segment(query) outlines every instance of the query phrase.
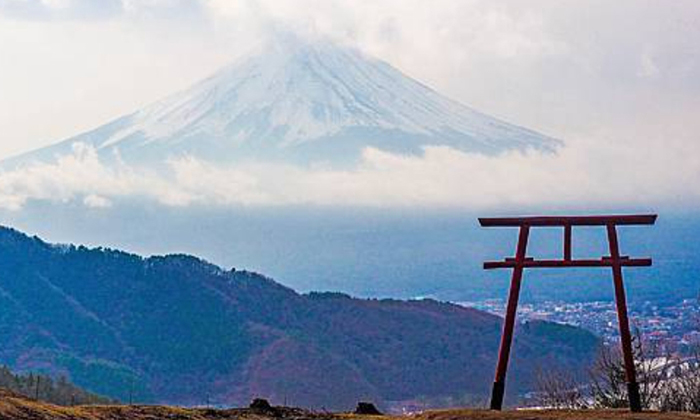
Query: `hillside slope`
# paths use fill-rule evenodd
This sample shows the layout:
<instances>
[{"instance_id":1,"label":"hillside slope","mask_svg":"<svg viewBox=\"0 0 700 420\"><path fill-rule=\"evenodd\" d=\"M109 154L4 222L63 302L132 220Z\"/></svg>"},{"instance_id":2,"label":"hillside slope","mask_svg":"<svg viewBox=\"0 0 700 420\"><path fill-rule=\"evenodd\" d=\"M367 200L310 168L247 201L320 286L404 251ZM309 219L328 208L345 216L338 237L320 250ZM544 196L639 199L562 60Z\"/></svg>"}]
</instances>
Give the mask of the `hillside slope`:
<instances>
[{"instance_id":1,"label":"hillside slope","mask_svg":"<svg viewBox=\"0 0 700 420\"><path fill-rule=\"evenodd\" d=\"M3 227L0 234L0 361L15 369L66 373L73 382L99 394L127 400L132 393L137 400L199 405L208 399L213 403L241 405L257 395L300 406L347 410L362 398L383 402L422 398L430 400L488 394L502 320L486 313L434 301L361 300L338 294L301 295L260 275L242 271L227 271L193 257L179 255L147 258L112 250L52 245ZM543 366L581 369L592 359L598 340L584 330L544 323L530 323L519 328L515 345L510 396L528 389L536 369Z\"/></svg>"}]
</instances>

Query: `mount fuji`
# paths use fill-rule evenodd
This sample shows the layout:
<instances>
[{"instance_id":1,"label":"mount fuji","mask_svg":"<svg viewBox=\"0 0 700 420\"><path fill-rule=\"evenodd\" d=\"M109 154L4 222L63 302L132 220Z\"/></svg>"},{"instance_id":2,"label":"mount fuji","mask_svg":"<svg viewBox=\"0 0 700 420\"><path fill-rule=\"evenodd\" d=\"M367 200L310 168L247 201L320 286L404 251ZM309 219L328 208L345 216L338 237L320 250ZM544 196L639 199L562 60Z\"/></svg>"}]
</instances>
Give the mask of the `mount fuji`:
<instances>
[{"instance_id":1,"label":"mount fuji","mask_svg":"<svg viewBox=\"0 0 700 420\"><path fill-rule=\"evenodd\" d=\"M352 162L358 159L363 148L370 146L397 153L416 154L426 145L445 145L462 151L492 154L514 149L556 150L559 141L530 130L498 120L445 97L383 61L369 57L355 49L326 41L306 42L295 39L270 44L242 58L189 88L90 131L45 148L6 160L2 166L13 167L35 161L49 161L60 155L70 153L74 144L82 143L95 148L104 161L122 161L130 164L156 166L173 157L190 156L218 163L249 161L308 163L315 162Z\"/></svg>"}]
</instances>

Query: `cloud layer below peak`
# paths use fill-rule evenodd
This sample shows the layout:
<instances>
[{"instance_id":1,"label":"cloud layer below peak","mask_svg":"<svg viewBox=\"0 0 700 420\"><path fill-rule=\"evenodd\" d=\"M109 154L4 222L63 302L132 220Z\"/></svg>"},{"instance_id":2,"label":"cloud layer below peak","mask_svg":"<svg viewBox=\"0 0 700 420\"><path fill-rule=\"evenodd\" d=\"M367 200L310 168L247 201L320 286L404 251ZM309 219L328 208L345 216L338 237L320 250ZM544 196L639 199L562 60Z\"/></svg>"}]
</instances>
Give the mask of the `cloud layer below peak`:
<instances>
[{"instance_id":1,"label":"cloud layer below peak","mask_svg":"<svg viewBox=\"0 0 700 420\"><path fill-rule=\"evenodd\" d=\"M90 208L108 208L117 200L145 199L169 206L275 206L286 205L351 206L393 208L416 207L469 209L548 208L553 209L694 207L700 204L700 191L687 184L685 176L700 178L700 162L697 154L683 154L664 147L631 155L627 146L586 147L591 142L575 142L556 153L516 152L493 156L465 153L445 147L425 147L423 155L412 156L398 155L372 148L365 149L360 163L353 169L341 170L255 163L231 167L216 165L189 157L168 160L168 170L159 172L122 165L109 166L101 162L95 149L76 143L72 154L60 157L53 163L38 163L0 174L0 208L18 210L33 200L60 202L78 202Z\"/></svg>"}]
</instances>

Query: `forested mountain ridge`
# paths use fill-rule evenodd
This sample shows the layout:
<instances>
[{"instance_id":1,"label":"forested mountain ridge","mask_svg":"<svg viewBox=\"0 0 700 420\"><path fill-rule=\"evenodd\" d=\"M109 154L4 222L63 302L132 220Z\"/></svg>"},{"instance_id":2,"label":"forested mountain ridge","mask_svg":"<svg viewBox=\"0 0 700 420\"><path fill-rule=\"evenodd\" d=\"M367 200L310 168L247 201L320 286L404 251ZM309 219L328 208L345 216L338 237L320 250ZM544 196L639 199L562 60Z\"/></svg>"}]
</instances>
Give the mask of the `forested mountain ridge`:
<instances>
[{"instance_id":1,"label":"forested mountain ridge","mask_svg":"<svg viewBox=\"0 0 700 420\"><path fill-rule=\"evenodd\" d=\"M124 400L132 393L138 401L200 404L207 400L219 404L245 405L255 395L300 406L348 409L360 399L386 401L486 395L491 381L501 323L498 317L455 305L433 301L358 300L341 294L317 294L301 295L261 275L244 271L225 270L196 258L184 255L144 258L119 251L49 244L11 229L0 228L0 362L19 370L34 370L67 375L75 383L97 393ZM510 384L515 392L529 389L538 367L558 365L581 370L592 357L598 343L594 336L576 328L533 322L518 328Z\"/></svg>"}]
</instances>

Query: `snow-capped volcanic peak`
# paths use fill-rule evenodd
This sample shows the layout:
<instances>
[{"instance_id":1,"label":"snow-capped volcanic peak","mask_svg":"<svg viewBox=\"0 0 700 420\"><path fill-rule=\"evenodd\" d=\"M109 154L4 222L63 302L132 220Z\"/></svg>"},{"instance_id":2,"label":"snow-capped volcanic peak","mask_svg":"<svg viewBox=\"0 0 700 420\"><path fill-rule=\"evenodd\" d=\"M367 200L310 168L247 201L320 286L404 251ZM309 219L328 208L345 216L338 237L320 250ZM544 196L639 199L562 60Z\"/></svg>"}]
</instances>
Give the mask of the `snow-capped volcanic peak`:
<instances>
[{"instance_id":1,"label":"snow-capped volcanic peak","mask_svg":"<svg viewBox=\"0 0 700 420\"><path fill-rule=\"evenodd\" d=\"M293 39L269 44L256 53L243 58L190 88L92 131L68 140L51 149L66 147L78 141L89 143L106 155L118 150L123 159L145 162L167 159L170 155L187 154L219 160L230 161L249 158L264 159L270 158L336 161L355 157L363 147L370 146L403 152L417 152L422 145L448 145L462 150L491 153L514 148L552 149L558 142L532 131L497 120L444 97L384 62L367 56L356 50L325 41L309 43Z\"/></svg>"},{"instance_id":2,"label":"snow-capped volcanic peak","mask_svg":"<svg viewBox=\"0 0 700 420\"><path fill-rule=\"evenodd\" d=\"M243 129L250 120L255 121L258 135L271 135L282 138L281 145L289 145L337 133L344 127L362 126L399 129L420 133L428 133L425 129L410 119L421 109L405 109L410 102L403 104L394 92L399 88L407 93L416 86L401 86L402 78L393 69L381 62L368 59L355 50L336 48L327 43L307 44L294 44L272 45L265 53L248 57L224 69L208 79L185 91L137 112L134 118L135 128L142 130L150 141L172 137L179 134L197 132L218 136L234 135L240 141L248 140L248 130ZM111 138L111 143L118 142L122 135Z\"/></svg>"}]
</instances>

